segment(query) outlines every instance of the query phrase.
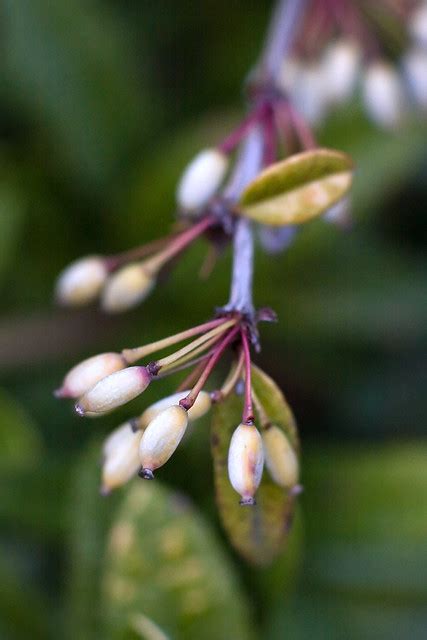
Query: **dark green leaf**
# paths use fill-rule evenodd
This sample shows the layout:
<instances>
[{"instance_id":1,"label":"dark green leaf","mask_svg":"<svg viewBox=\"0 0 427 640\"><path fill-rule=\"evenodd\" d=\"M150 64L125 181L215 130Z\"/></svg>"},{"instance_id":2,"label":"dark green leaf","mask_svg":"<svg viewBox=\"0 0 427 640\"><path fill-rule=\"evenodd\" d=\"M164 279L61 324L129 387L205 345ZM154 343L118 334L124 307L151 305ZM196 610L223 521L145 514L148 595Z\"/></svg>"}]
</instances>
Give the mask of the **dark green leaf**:
<instances>
[{"instance_id":1,"label":"dark green leaf","mask_svg":"<svg viewBox=\"0 0 427 640\"><path fill-rule=\"evenodd\" d=\"M68 604L69 638L100 639L104 613L100 607L100 588L104 559L104 551L109 527L113 519L117 502L120 498L120 491L114 493L106 499L99 495L101 446L97 441L88 449L76 467L68 513L69 525L69 564L68 568L69 576L67 581L68 589Z\"/></svg>"},{"instance_id":2,"label":"dark green leaf","mask_svg":"<svg viewBox=\"0 0 427 640\"><path fill-rule=\"evenodd\" d=\"M128 45L117 20L106 11L97 11L95 4L75 0L71 3L62 1L47 3L41 0L21 3L7 0L3 5L5 63L11 90L17 102L27 110L32 120L39 124L43 135L48 135L55 159L63 159L84 185L92 182L98 185L106 185L122 159L130 153L144 123L140 116L142 97L137 86L134 64L127 54Z\"/></svg>"},{"instance_id":3,"label":"dark green leaf","mask_svg":"<svg viewBox=\"0 0 427 640\"><path fill-rule=\"evenodd\" d=\"M175 640L215 640L219 638L241 640L252 638L250 617L230 566L208 526L194 511L182 496L169 492L157 483L144 482L138 479L130 487L111 532L106 562L104 581L105 596L103 609L109 637L118 638L136 637L129 634L129 625L135 631L135 620L147 620Z\"/></svg>"},{"instance_id":4,"label":"dark green leaf","mask_svg":"<svg viewBox=\"0 0 427 640\"><path fill-rule=\"evenodd\" d=\"M273 483L265 469L256 497L257 505L243 507L239 505L239 497L230 484L227 469L228 449L232 434L241 421L242 399L236 396L229 396L225 401L215 405L212 428L212 450L214 461L215 482L218 506L223 524L234 546L250 563L262 566L270 564L281 551L288 536L294 513L295 499L290 493ZM294 448L298 450L298 441L294 419L291 411L277 385L260 369L253 367L253 386L271 421L284 430Z\"/></svg>"},{"instance_id":5,"label":"dark green leaf","mask_svg":"<svg viewBox=\"0 0 427 640\"><path fill-rule=\"evenodd\" d=\"M11 397L0 389L0 460L2 471L13 469L22 469L32 467L40 460L42 449L42 444L40 436L36 428L29 417L21 406Z\"/></svg>"}]
</instances>

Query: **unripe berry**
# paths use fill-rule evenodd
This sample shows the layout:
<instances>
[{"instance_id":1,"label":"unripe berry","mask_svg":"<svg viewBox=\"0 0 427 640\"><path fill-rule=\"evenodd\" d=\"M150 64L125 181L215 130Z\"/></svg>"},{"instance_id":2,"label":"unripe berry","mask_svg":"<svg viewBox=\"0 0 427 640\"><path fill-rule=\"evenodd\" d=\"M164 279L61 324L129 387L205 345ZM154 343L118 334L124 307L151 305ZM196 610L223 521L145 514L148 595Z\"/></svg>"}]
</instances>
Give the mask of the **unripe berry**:
<instances>
[{"instance_id":1,"label":"unripe berry","mask_svg":"<svg viewBox=\"0 0 427 640\"><path fill-rule=\"evenodd\" d=\"M326 51L322 64L322 69L326 90L327 98L333 103L341 103L349 98L355 86L360 63L360 48L356 43L346 39L341 39L330 45Z\"/></svg>"},{"instance_id":2,"label":"unripe berry","mask_svg":"<svg viewBox=\"0 0 427 640\"><path fill-rule=\"evenodd\" d=\"M228 166L228 157L218 149L210 148L202 151L192 160L185 170L178 185L177 192L177 202L182 209L189 211L194 211L204 206L216 192L220 186L225 176Z\"/></svg>"},{"instance_id":3,"label":"unripe berry","mask_svg":"<svg viewBox=\"0 0 427 640\"><path fill-rule=\"evenodd\" d=\"M413 13L410 20L409 27L411 33L413 37L417 42L419 44L426 48L427 48L427 2L424 1Z\"/></svg>"},{"instance_id":4,"label":"unripe berry","mask_svg":"<svg viewBox=\"0 0 427 640\"><path fill-rule=\"evenodd\" d=\"M260 225L258 232L261 245L266 252L272 254L276 254L286 250L293 242L298 231L298 227L289 225L287 226L280 227L265 225Z\"/></svg>"},{"instance_id":5,"label":"unripe berry","mask_svg":"<svg viewBox=\"0 0 427 640\"><path fill-rule=\"evenodd\" d=\"M278 84L280 88L286 93L292 94L293 91L298 79L302 65L300 61L296 58L291 56L287 56L283 61L281 67L278 79Z\"/></svg>"},{"instance_id":6,"label":"unripe berry","mask_svg":"<svg viewBox=\"0 0 427 640\"><path fill-rule=\"evenodd\" d=\"M114 409L128 402L136 397L145 390L151 381L151 377L146 368L141 366L134 366L117 371L99 381L96 385L81 397L75 407L77 413L83 416L86 412L93 413L105 413Z\"/></svg>"},{"instance_id":7,"label":"unripe berry","mask_svg":"<svg viewBox=\"0 0 427 640\"><path fill-rule=\"evenodd\" d=\"M181 391L158 401L151 405L143 412L139 418L134 421L134 426L139 429L144 428L158 415L163 411L168 408L179 403L190 391ZM188 419L191 423L206 414L211 407L211 399L209 393L201 390L194 404L188 411Z\"/></svg>"},{"instance_id":8,"label":"unripe berry","mask_svg":"<svg viewBox=\"0 0 427 640\"><path fill-rule=\"evenodd\" d=\"M402 117L404 109L405 101L403 89L399 76L392 66L386 62L378 61L370 65L365 74L363 91L365 106L370 117L379 125L386 128L393 128L398 125Z\"/></svg>"},{"instance_id":9,"label":"unripe berry","mask_svg":"<svg viewBox=\"0 0 427 640\"><path fill-rule=\"evenodd\" d=\"M327 222L331 223L343 228L348 228L351 224L352 219L351 210L351 203L350 198L346 197L340 200L330 207L325 213L323 217Z\"/></svg>"},{"instance_id":10,"label":"unripe berry","mask_svg":"<svg viewBox=\"0 0 427 640\"><path fill-rule=\"evenodd\" d=\"M427 51L420 48L414 48L405 55L403 62L404 71L409 86L409 90L416 104L423 109L427 109Z\"/></svg>"},{"instance_id":11,"label":"unripe berry","mask_svg":"<svg viewBox=\"0 0 427 640\"><path fill-rule=\"evenodd\" d=\"M92 256L75 261L64 270L59 276L56 287L56 298L61 304L73 306L82 306L96 299L105 283L108 275L108 272L105 261L100 257L96 256Z\"/></svg>"},{"instance_id":12,"label":"unripe berry","mask_svg":"<svg viewBox=\"0 0 427 640\"><path fill-rule=\"evenodd\" d=\"M282 487L290 489L298 483L299 473L299 465L297 456L283 431L274 425L264 430L262 436L266 466L274 482Z\"/></svg>"},{"instance_id":13,"label":"unripe berry","mask_svg":"<svg viewBox=\"0 0 427 640\"><path fill-rule=\"evenodd\" d=\"M104 444L103 450L105 457L102 472L102 483L101 492L105 494L110 492L111 490L124 484L137 473L140 465L139 460L139 445L141 437L141 432L135 433L132 430L128 422L117 429L109 436Z\"/></svg>"},{"instance_id":14,"label":"unripe berry","mask_svg":"<svg viewBox=\"0 0 427 640\"><path fill-rule=\"evenodd\" d=\"M101 305L104 310L110 313L119 313L135 306L144 300L150 293L155 283L155 279L151 273L145 268L143 263L131 264L119 270L108 279L102 295Z\"/></svg>"},{"instance_id":15,"label":"unripe berry","mask_svg":"<svg viewBox=\"0 0 427 640\"><path fill-rule=\"evenodd\" d=\"M106 458L112 453L120 443L129 433L129 430L133 432L131 422L127 421L112 431L104 441L103 443L102 450L103 457Z\"/></svg>"},{"instance_id":16,"label":"unripe berry","mask_svg":"<svg viewBox=\"0 0 427 640\"><path fill-rule=\"evenodd\" d=\"M244 424L240 424L234 432L231 439L228 456L228 473L230 481L233 487L241 496L240 504L245 505L249 505L254 504L254 496L261 481L264 461L263 445L261 435L255 426Z\"/></svg>"},{"instance_id":17,"label":"unripe berry","mask_svg":"<svg viewBox=\"0 0 427 640\"><path fill-rule=\"evenodd\" d=\"M309 65L302 66L291 95L296 108L308 123L312 125L318 124L324 117L327 105L326 88L320 64L313 63Z\"/></svg>"},{"instance_id":18,"label":"unripe berry","mask_svg":"<svg viewBox=\"0 0 427 640\"><path fill-rule=\"evenodd\" d=\"M63 398L78 398L89 390L99 381L114 372L124 368L128 365L122 355L117 353L105 353L96 355L81 362L71 369L65 377L61 388L56 391L55 396Z\"/></svg>"},{"instance_id":19,"label":"unripe berry","mask_svg":"<svg viewBox=\"0 0 427 640\"><path fill-rule=\"evenodd\" d=\"M141 467L140 476L151 479L153 476L153 471L165 464L175 451L181 440L184 435L188 422L188 416L186 410L177 404L164 410L149 423L142 436L139 449L139 454Z\"/></svg>"}]
</instances>

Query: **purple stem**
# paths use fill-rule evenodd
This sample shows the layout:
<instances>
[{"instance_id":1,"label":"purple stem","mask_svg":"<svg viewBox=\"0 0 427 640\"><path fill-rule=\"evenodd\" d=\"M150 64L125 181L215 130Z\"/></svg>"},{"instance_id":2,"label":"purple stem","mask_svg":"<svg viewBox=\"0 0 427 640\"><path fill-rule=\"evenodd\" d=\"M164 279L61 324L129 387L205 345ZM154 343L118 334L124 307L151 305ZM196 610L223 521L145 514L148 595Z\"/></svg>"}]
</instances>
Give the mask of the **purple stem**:
<instances>
[{"instance_id":1,"label":"purple stem","mask_svg":"<svg viewBox=\"0 0 427 640\"><path fill-rule=\"evenodd\" d=\"M261 59L255 74L258 78L262 78L274 87L278 78L283 60L292 47L297 31L298 24L305 10L306 0L280 0L273 14ZM254 316L254 310L252 296L253 274L253 233L251 224L246 218L239 218L235 227L233 245L233 263L231 289L229 301L225 307L225 311L231 311L236 310L246 315L252 320ZM264 137L260 125L255 125L243 142L240 153L230 180L224 191L224 196L233 204L237 203L246 186L256 177L262 168L264 148Z\"/></svg>"},{"instance_id":2,"label":"purple stem","mask_svg":"<svg viewBox=\"0 0 427 640\"><path fill-rule=\"evenodd\" d=\"M263 52L259 64L260 74L275 84L276 80L280 73L282 63L285 57L288 56L293 46L300 21L306 9L307 0L279 0L271 19L269 28L267 34Z\"/></svg>"},{"instance_id":3,"label":"purple stem","mask_svg":"<svg viewBox=\"0 0 427 640\"><path fill-rule=\"evenodd\" d=\"M196 384L187 396L178 403L187 410L191 408L196 400L200 392L203 388L206 382L226 348L232 341L240 330L239 325L230 329L223 341L216 347L203 372Z\"/></svg>"},{"instance_id":4,"label":"purple stem","mask_svg":"<svg viewBox=\"0 0 427 640\"><path fill-rule=\"evenodd\" d=\"M252 127L263 119L266 107L265 102L254 109L242 122L239 126L218 145L218 149L227 155L232 152L249 132Z\"/></svg>"}]
</instances>

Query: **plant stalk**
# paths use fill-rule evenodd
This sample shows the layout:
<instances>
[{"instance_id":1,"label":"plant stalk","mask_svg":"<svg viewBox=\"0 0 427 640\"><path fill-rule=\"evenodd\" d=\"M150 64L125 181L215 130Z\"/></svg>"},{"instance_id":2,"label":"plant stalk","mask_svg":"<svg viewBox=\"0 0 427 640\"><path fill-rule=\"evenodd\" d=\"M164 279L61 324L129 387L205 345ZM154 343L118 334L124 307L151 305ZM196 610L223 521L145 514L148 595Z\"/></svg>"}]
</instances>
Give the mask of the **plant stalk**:
<instances>
[{"instance_id":1,"label":"plant stalk","mask_svg":"<svg viewBox=\"0 0 427 640\"><path fill-rule=\"evenodd\" d=\"M293 44L298 25L305 11L307 0L279 0L270 22L265 44L254 75L268 86L275 87L284 58L289 52ZM227 312L238 311L247 316L250 321L254 321L253 287L254 250L252 223L243 217L238 219L234 229L233 246L233 261L230 298L224 309ZM265 149L263 132L260 125L255 125L244 140L232 175L224 191L224 195L233 205L237 202L246 186L257 176L262 168Z\"/></svg>"}]
</instances>

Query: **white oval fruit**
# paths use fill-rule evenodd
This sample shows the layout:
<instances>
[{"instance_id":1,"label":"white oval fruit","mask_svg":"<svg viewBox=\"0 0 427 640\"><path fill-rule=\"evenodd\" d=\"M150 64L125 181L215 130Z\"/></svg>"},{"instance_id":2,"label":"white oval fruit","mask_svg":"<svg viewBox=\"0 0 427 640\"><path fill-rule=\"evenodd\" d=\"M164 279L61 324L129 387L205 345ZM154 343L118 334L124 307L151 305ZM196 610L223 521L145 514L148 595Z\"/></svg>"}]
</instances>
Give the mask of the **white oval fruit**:
<instances>
[{"instance_id":1,"label":"white oval fruit","mask_svg":"<svg viewBox=\"0 0 427 640\"><path fill-rule=\"evenodd\" d=\"M171 395L156 402L148 407L135 422L135 426L138 428L144 428L159 414L166 409L174 405L177 405L181 399L185 398L189 391L182 391ZM193 422L207 413L211 407L211 399L209 393L205 391L201 391L198 396L194 404L188 411L188 421Z\"/></svg>"},{"instance_id":2,"label":"white oval fruit","mask_svg":"<svg viewBox=\"0 0 427 640\"><path fill-rule=\"evenodd\" d=\"M189 211L193 211L203 207L216 192L220 186L225 176L228 166L228 157L216 148L210 148L202 151L192 160L185 170L179 182L177 190L177 202L182 209Z\"/></svg>"},{"instance_id":3,"label":"white oval fruit","mask_svg":"<svg viewBox=\"0 0 427 640\"><path fill-rule=\"evenodd\" d=\"M98 256L91 256L77 260L70 265L59 275L56 287L56 298L61 304L73 306L81 306L93 301L98 296L108 277L108 271L104 259Z\"/></svg>"},{"instance_id":4,"label":"white oval fruit","mask_svg":"<svg viewBox=\"0 0 427 640\"><path fill-rule=\"evenodd\" d=\"M341 103L349 98L354 90L360 65L361 53L360 48L357 43L347 39L341 39L330 45L326 51L324 57L322 64L322 69L325 85L327 98L333 103Z\"/></svg>"},{"instance_id":5,"label":"white oval fruit","mask_svg":"<svg viewBox=\"0 0 427 640\"><path fill-rule=\"evenodd\" d=\"M121 354L111 352L96 355L81 362L74 367L68 372L63 381L62 387L55 392L56 397L73 398L78 398L89 390L99 381L114 372L125 368L127 365L125 360Z\"/></svg>"},{"instance_id":6,"label":"white oval fruit","mask_svg":"<svg viewBox=\"0 0 427 640\"><path fill-rule=\"evenodd\" d=\"M404 113L405 99L402 83L398 74L391 65L383 61L378 61L371 64L366 71L364 79L363 92L364 104L369 115L375 123L385 128L395 128L400 122Z\"/></svg>"},{"instance_id":7,"label":"white oval fruit","mask_svg":"<svg viewBox=\"0 0 427 640\"><path fill-rule=\"evenodd\" d=\"M417 7L410 18L409 27L411 34L418 44L426 48L427 48L427 2L424 1Z\"/></svg>"},{"instance_id":8,"label":"white oval fruit","mask_svg":"<svg viewBox=\"0 0 427 640\"><path fill-rule=\"evenodd\" d=\"M274 482L283 487L290 489L298 484L299 474L299 465L297 456L289 441L283 431L276 426L271 426L263 432L262 436L266 466Z\"/></svg>"},{"instance_id":9,"label":"white oval fruit","mask_svg":"<svg viewBox=\"0 0 427 640\"><path fill-rule=\"evenodd\" d=\"M414 48L406 54L403 60L403 67L410 93L417 105L423 109L427 109L427 51L420 48Z\"/></svg>"},{"instance_id":10,"label":"white oval fruit","mask_svg":"<svg viewBox=\"0 0 427 640\"><path fill-rule=\"evenodd\" d=\"M252 425L240 424L233 433L230 444L228 456L228 474L231 483L236 492L240 494L241 498L241 504L254 504L254 496L261 481L264 461L264 457L262 439L260 434L256 427Z\"/></svg>"},{"instance_id":11,"label":"white oval fruit","mask_svg":"<svg viewBox=\"0 0 427 640\"><path fill-rule=\"evenodd\" d=\"M77 413L83 416L86 412L93 413L104 413L112 410L128 402L137 396L145 390L151 381L151 377L144 366L134 366L117 371L102 379L91 389L81 397L75 407Z\"/></svg>"},{"instance_id":12,"label":"white oval fruit","mask_svg":"<svg viewBox=\"0 0 427 640\"><path fill-rule=\"evenodd\" d=\"M102 453L105 458L109 456L120 444L122 440L126 439L130 432L134 433L130 422L125 422L111 432L107 438L104 441L102 448Z\"/></svg>"},{"instance_id":13,"label":"white oval fruit","mask_svg":"<svg viewBox=\"0 0 427 640\"><path fill-rule=\"evenodd\" d=\"M164 410L151 421L143 433L140 443L139 452L139 456L142 469L141 474L143 477L152 478L152 472L166 463L176 449L185 433L188 422L188 416L186 411L180 405L174 405Z\"/></svg>"},{"instance_id":14,"label":"white oval fruit","mask_svg":"<svg viewBox=\"0 0 427 640\"><path fill-rule=\"evenodd\" d=\"M331 223L343 228L348 228L351 224L352 219L351 210L351 201L349 197L344 197L336 203L330 208L326 211L323 217L327 222Z\"/></svg>"},{"instance_id":15,"label":"white oval fruit","mask_svg":"<svg viewBox=\"0 0 427 640\"><path fill-rule=\"evenodd\" d=\"M287 93L292 94L294 88L298 80L302 64L297 58L291 56L287 56L283 61L281 67L278 79L278 84L281 90Z\"/></svg>"},{"instance_id":16,"label":"white oval fruit","mask_svg":"<svg viewBox=\"0 0 427 640\"><path fill-rule=\"evenodd\" d=\"M327 107L327 96L325 82L320 64L314 63L302 67L291 92L291 97L297 110L310 125L316 125L324 118Z\"/></svg>"},{"instance_id":17,"label":"white oval fruit","mask_svg":"<svg viewBox=\"0 0 427 640\"><path fill-rule=\"evenodd\" d=\"M111 434L104 444L103 450L105 457L102 472L102 482L101 493L107 493L124 484L137 473L140 465L139 458L139 447L141 436L141 432L134 433L127 422Z\"/></svg>"},{"instance_id":18,"label":"white oval fruit","mask_svg":"<svg viewBox=\"0 0 427 640\"><path fill-rule=\"evenodd\" d=\"M127 310L135 306L144 300L150 293L155 283L153 275L145 268L143 263L131 264L119 270L110 277L107 282L102 295L101 305L104 310L110 313L119 313Z\"/></svg>"}]
</instances>

